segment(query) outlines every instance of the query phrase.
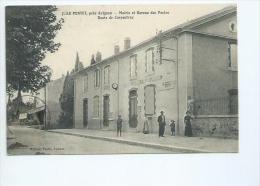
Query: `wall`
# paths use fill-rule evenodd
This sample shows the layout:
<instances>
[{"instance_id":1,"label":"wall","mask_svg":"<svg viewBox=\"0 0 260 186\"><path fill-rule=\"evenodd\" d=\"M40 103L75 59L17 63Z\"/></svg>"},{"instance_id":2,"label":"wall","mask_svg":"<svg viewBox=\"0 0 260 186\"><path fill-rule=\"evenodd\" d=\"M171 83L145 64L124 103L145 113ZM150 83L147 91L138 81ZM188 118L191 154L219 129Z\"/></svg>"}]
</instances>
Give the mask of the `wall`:
<instances>
[{"instance_id":1,"label":"wall","mask_svg":"<svg viewBox=\"0 0 260 186\"><path fill-rule=\"evenodd\" d=\"M47 85L46 95L47 109L47 123L50 125L55 125L59 124L57 122L59 118L59 116L62 110L61 109L59 101L60 96L63 90L64 80L65 80L65 76L61 78L50 82Z\"/></svg>"},{"instance_id":2,"label":"wall","mask_svg":"<svg viewBox=\"0 0 260 186\"><path fill-rule=\"evenodd\" d=\"M238 138L238 116L236 115L230 115L222 116L224 115L220 116L200 116L193 120L192 123L192 127L194 136L217 137L232 138Z\"/></svg>"},{"instance_id":3,"label":"wall","mask_svg":"<svg viewBox=\"0 0 260 186\"><path fill-rule=\"evenodd\" d=\"M237 71L236 69L228 67L228 45L230 41L235 41L238 33L229 31L229 26L230 22L236 22L236 14L231 14L202 25L194 29L196 31L220 36L218 37L196 34L192 34L192 58L193 100L203 100L227 97L229 97L228 90L238 88ZM225 137L238 138L238 115L213 115L203 116L199 115L192 122L193 131L194 135L199 136ZM229 105L227 101L225 105Z\"/></svg>"},{"instance_id":4,"label":"wall","mask_svg":"<svg viewBox=\"0 0 260 186\"><path fill-rule=\"evenodd\" d=\"M179 116L179 121L177 124L177 131L179 131L179 134L182 135L184 134L184 130L185 126L184 121L183 119L185 115L188 108L187 106L188 104L188 100L193 98L193 90L192 71L193 63L192 52L193 54L192 46L193 42L192 37L192 35L188 33L184 33L179 36L178 43L178 84L179 110L178 114Z\"/></svg>"},{"instance_id":5,"label":"wall","mask_svg":"<svg viewBox=\"0 0 260 186\"><path fill-rule=\"evenodd\" d=\"M237 72L232 70L228 69L228 40L202 36L197 35L193 35L193 73L194 95L194 99L207 99L221 97L225 97L229 95L228 90L233 88L237 88Z\"/></svg>"}]
</instances>

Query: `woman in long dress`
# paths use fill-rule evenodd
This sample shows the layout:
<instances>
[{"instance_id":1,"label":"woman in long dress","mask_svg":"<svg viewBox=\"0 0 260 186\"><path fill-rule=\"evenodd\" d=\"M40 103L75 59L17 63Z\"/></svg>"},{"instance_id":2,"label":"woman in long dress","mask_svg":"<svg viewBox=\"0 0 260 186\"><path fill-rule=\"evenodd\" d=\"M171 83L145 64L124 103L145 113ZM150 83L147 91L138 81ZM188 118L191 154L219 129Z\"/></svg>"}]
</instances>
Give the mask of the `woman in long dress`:
<instances>
[{"instance_id":1,"label":"woman in long dress","mask_svg":"<svg viewBox=\"0 0 260 186\"><path fill-rule=\"evenodd\" d=\"M144 118L144 122L143 131L144 134L149 134L149 125L148 120L145 116Z\"/></svg>"},{"instance_id":2,"label":"woman in long dress","mask_svg":"<svg viewBox=\"0 0 260 186\"><path fill-rule=\"evenodd\" d=\"M184 118L185 128L185 136L191 137L192 135L192 130L191 121L192 117L190 116L190 112L188 111L187 110L186 115Z\"/></svg>"}]
</instances>

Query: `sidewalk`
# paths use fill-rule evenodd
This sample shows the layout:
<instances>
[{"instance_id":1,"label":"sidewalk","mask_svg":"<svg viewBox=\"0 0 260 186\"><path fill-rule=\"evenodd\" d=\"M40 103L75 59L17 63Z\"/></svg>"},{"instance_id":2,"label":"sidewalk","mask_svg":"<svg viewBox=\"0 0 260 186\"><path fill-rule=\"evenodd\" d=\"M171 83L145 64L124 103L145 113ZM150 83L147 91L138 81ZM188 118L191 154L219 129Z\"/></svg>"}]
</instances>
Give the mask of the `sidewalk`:
<instances>
[{"instance_id":1,"label":"sidewalk","mask_svg":"<svg viewBox=\"0 0 260 186\"><path fill-rule=\"evenodd\" d=\"M57 129L53 130L48 130L48 132L51 132L88 138L97 139L114 142L140 146L147 147L156 148L173 151L177 151L189 153L208 153L212 152L221 153L234 153L238 152L238 140L234 139L209 138L201 137L194 137L172 136L167 136L159 138L157 134L147 134L130 132L126 133L122 133L122 137L117 137L115 131L96 130L82 129Z\"/></svg>"}]
</instances>

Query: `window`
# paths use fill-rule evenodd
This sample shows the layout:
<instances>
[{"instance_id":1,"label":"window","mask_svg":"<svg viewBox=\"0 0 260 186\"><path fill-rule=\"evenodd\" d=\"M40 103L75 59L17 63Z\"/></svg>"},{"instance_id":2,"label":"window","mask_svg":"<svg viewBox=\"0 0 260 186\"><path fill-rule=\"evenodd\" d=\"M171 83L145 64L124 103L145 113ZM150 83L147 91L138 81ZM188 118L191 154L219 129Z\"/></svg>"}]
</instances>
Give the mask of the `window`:
<instances>
[{"instance_id":1,"label":"window","mask_svg":"<svg viewBox=\"0 0 260 186\"><path fill-rule=\"evenodd\" d=\"M232 21L229 23L229 31L232 32L237 32L237 27L236 22Z\"/></svg>"},{"instance_id":2,"label":"window","mask_svg":"<svg viewBox=\"0 0 260 186\"><path fill-rule=\"evenodd\" d=\"M104 69L104 83L105 85L109 85L110 81L110 66L106 66Z\"/></svg>"},{"instance_id":3,"label":"window","mask_svg":"<svg viewBox=\"0 0 260 186\"><path fill-rule=\"evenodd\" d=\"M130 57L130 77L136 77L137 75L137 55L134 55Z\"/></svg>"},{"instance_id":4,"label":"window","mask_svg":"<svg viewBox=\"0 0 260 186\"><path fill-rule=\"evenodd\" d=\"M228 67L231 67L233 69L237 69L237 44L235 43L229 43L228 52Z\"/></svg>"},{"instance_id":5,"label":"window","mask_svg":"<svg viewBox=\"0 0 260 186\"><path fill-rule=\"evenodd\" d=\"M99 97L97 96L96 95L93 99L93 117L99 117Z\"/></svg>"},{"instance_id":6,"label":"window","mask_svg":"<svg viewBox=\"0 0 260 186\"><path fill-rule=\"evenodd\" d=\"M144 90L145 98L145 114L147 115L151 115L155 114L155 86L153 85L149 85L145 87L145 92Z\"/></svg>"},{"instance_id":7,"label":"window","mask_svg":"<svg viewBox=\"0 0 260 186\"><path fill-rule=\"evenodd\" d=\"M85 76L83 82L84 80L84 86L83 84L84 90L84 92L87 92L88 88L88 75Z\"/></svg>"},{"instance_id":8,"label":"window","mask_svg":"<svg viewBox=\"0 0 260 186\"><path fill-rule=\"evenodd\" d=\"M96 69L94 72L94 87L99 87L100 83L100 70Z\"/></svg>"},{"instance_id":9,"label":"window","mask_svg":"<svg viewBox=\"0 0 260 186\"><path fill-rule=\"evenodd\" d=\"M154 55L153 48L149 49L146 51L145 62L145 72L154 72Z\"/></svg>"}]
</instances>

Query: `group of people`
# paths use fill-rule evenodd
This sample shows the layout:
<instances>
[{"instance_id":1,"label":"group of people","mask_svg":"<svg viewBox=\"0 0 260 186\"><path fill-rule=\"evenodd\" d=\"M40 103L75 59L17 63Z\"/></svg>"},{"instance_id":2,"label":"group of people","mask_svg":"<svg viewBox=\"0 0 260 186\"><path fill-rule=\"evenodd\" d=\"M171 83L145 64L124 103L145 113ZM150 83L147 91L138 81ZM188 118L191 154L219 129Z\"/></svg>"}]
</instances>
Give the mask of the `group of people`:
<instances>
[{"instance_id":1,"label":"group of people","mask_svg":"<svg viewBox=\"0 0 260 186\"><path fill-rule=\"evenodd\" d=\"M192 132L191 119L192 121L191 113L188 111L187 110L185 117L184 116L185 130L184 135L190 137L192 136ZM157 120L159 125L159 137L165 137L164 135L166 124L165 116L163 111L161 111L161 113L160 117L159 115ZM117 124L117 136L121 136L122 130L122 125L123 119L122 121L121 115L118 115ZM145 134L149 134L149 125L148 121L146 117L144 117L144 121L143 132ZM175 136L175 122L174 120L170 120L169 125L171 129L171 135L174 136Z\"/></svg>"},{"instance_id":2,"label":"group of people","mask_svg":"<svg viewBox=\"0 0 260 186\"><path fill-rule=\"evenodd\" d=\"M188 111L187 110L185 117L184 116L185 130L184 135L190 137L192 136L192 132L191 119L192 121L191 113ZM164 137L164 133L166 124L164 112L162 111L161 110L161 115L159 116L157 120L159 125L159 137ZM169 125L171 129L171 135L174 136L175 136L175 121L173 120L172 119L169 123Z\"/></svg>"}]
</instances>

